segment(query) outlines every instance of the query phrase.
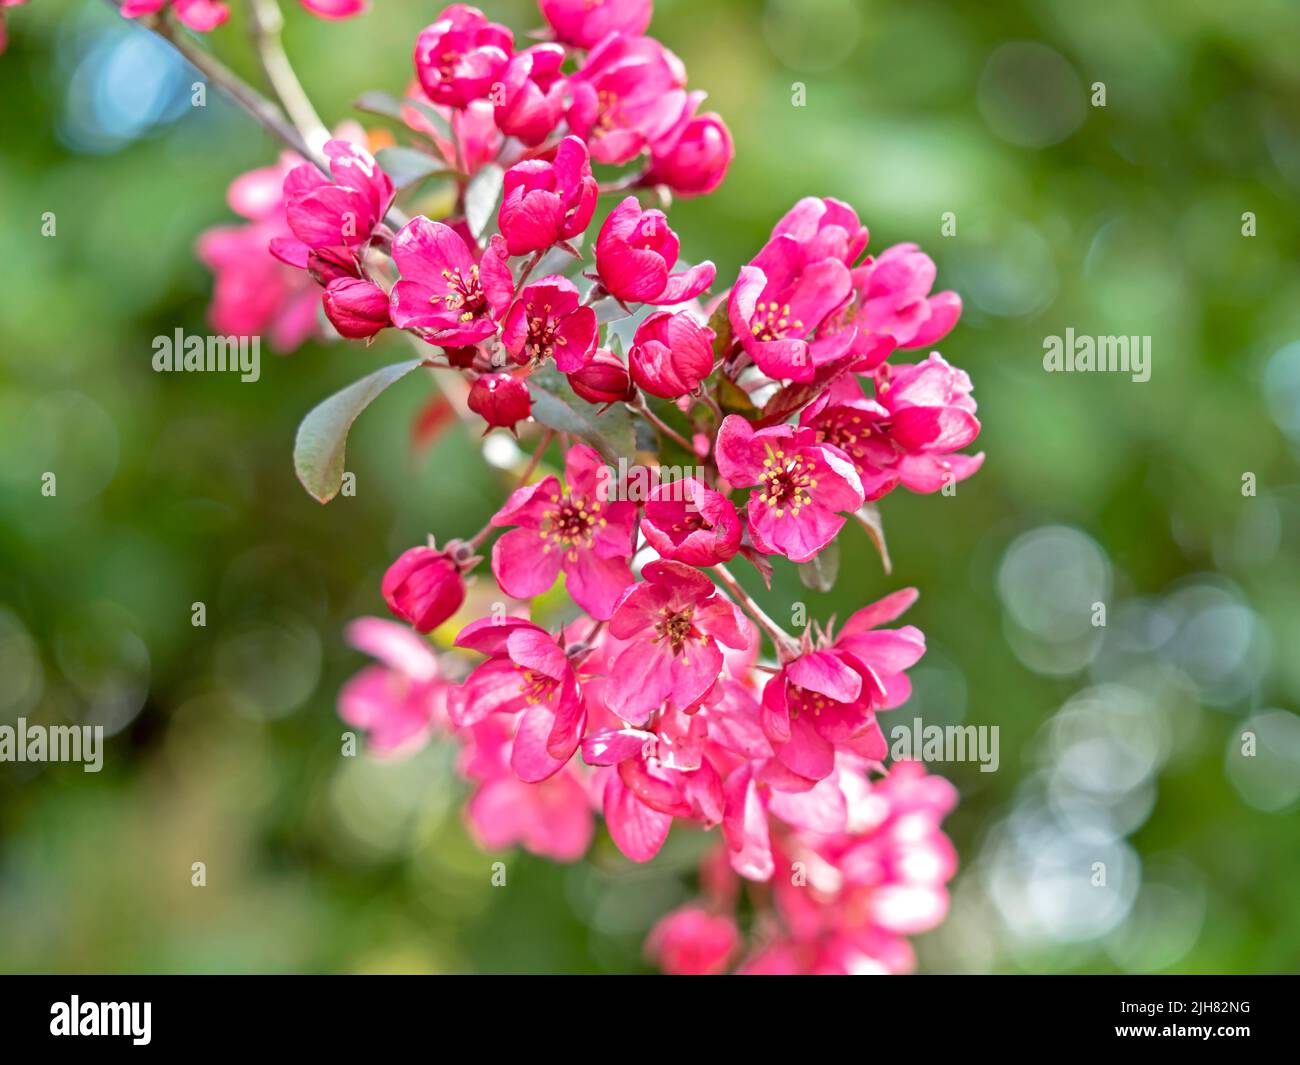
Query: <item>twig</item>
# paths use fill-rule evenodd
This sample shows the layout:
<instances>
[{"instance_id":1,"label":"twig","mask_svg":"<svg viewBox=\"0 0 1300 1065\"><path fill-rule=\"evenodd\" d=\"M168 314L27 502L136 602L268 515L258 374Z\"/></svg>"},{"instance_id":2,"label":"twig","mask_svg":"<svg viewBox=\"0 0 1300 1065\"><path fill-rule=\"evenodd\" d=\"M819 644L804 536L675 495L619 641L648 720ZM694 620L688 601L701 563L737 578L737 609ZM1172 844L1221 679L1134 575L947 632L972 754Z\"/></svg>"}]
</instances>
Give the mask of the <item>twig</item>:
<instances>
[{"instance_id":1,"label":"twig","mask_svg":"<svg viewBox=\"0 0 1300 1065\"><path fill-rule=\"evenodd\" d=\"M688 453L695 455L694 445L674 429L657 416L648 406L643 397L639 396L636 402L626 404L630 409L644 417L649 421L660 431L683 447Z\"/></svg>"},{"instance_id":2,"label":"twig","mask_svg":"<svg viewBox=\"0 0 1300 1065\"><path fill-rule=\"evenodd\" d=\"M267 80L287 115L306 143L319 151L331 135L319 117L301 84L283 48L282 37L284 18L276 0L248 0L248 7L252 42Z\"/></svg>"},{"instance_id":3,"label":"twig","mask_svg":"<svg viewBox=\"0 0 1300 1065\"><path fill-rule=\"evenodd\" d=\"M721 563L711 568L722 585L773 641L780 662L784 663L798 657L800 652L797 641L765 613L743 588L732 574Z\"/></svg>"}]
</instances>

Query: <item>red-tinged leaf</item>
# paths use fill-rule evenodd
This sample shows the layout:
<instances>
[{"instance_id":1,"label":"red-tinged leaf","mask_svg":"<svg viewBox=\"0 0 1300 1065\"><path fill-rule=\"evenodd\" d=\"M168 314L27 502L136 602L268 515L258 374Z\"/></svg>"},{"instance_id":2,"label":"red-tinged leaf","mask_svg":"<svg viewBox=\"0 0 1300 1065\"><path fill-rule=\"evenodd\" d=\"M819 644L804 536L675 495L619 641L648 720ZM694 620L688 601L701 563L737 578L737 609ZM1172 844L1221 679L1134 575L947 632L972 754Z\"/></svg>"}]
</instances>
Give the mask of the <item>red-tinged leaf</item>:
<instances>
[{"instance_id":1,"label":"red-tinged leaf","mask_svg":"<svg viewBox=\"0 0 1300 1065\"><path fill-rule=\"evenodd\" d=\"M882 518L878 507L873 502L868 502L853 516L862 526L880 555L884 572L888 576L892 571L892 566L886 542Z\"/></svg>"}]
</instances>

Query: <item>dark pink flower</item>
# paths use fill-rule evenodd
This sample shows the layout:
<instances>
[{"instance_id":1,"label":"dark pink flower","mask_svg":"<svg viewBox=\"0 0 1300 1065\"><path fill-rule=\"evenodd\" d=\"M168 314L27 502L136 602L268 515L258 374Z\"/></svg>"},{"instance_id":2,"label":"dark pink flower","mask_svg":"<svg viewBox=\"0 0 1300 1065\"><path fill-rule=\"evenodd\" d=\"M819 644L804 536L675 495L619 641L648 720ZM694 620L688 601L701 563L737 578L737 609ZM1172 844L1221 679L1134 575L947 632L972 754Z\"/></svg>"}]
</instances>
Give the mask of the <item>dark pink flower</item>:
<instances>
[{"instance_id":1,"label":"dark pink flower","mask_svg":"<svg viewBox=\"0 0 1300 1065\"><path fill-rule=\"evenodd\" d=\"M514 362L520 365L538 365L552 357L561 372L571 373L584 367L594 352L598 331L597 316L592 308L580 306L580 295L575 285L563 276L551 275L526 286L505 317L502 329L502 342Z\"/></svg>"},{"instance_id":2,"label":"dark pink flower","mask_svg":"<svg viewBox=\"0 0 1300 1065\"><path fill-rule=\"evenodd\" d=\"M365 12L368 7L368 0L301 0L302 6L311 13L321 18L329 20L337 20L349 18Z\"/></svg>"},{"instance_id":3,"label":"dark pink flower","mask_svg":"<svg viewBox=\"0 0 1300 1065\"><path fill-rule=\"evenodd\" d=\"M593 159L604 164L621 165L672 131L691 102L685 90L686 74L680 60L653 38L612 34L591 49L583 66L570 79L572 99L567 115L570 128L589 145Z\"/></svg>"},{"instance_id":4,"label":"dark pink flower","mask_svg":"<svg viewBox=\"0 0 1300 1065\"><path fill-rule=\"evenodd\" d=\"M876 626L895 619L916 599L915 589L905 589L859 611L850 618L832 644L807 653L788 663L765 686L762 701L762 726L779 762L793 773L810 780L820 780L833 772L836 749L844 749L877 762L886 756L889 748L876 720L875 711L892 709L910 696L910 684L905 673L925 652L924 635L913 626L883 631Z\"/></svg>"},{"instance_id":5,"label":"dark pink flower","mask_svg":"<svg viewBox=\"0 0 1300 1065\"><path fill-rule=\"evenodd\" d=\"M350 277L341 277L329 282L322 297L325 315L341 336L351 339L367 339L390 325L388 293L372 282Z\"/></svg>"},{"instance_id":6,"label":"dark pink flower","mask_svg":"<svg viewBox=\"0 0 1300 1065\"><path fill-rule=\"evenodd\" d=\"M512 55L502 74L498 89L493 90L496 126L504 133L517 138L528 147L536 147L555 129L563 116L566 87L566 82L561 70L566 52L559 45L543 43Z\"/></svg>"},{"instance_id":7,"label":"dark pink flower","mask_svg":"<svg viewBox=\"0 0 1300 1065\"><path fill-rule=\"evenodd\" d=\"M646 564L642 572L643 581L626 590L609 620L609 630L612 636L628 642L613 665L614 683L607 686L605 695L607 706L625 721L640 725L665 704L678 710L689 710L710 692L724 664L719 642L738 650L749 646L749 634L739 609L720 595L711 580L701 572L680 562L657 560Z\"/></svg>"},{"instance_id":8,"label":"dark pink flower","mask_svg":"<svg viewBox=\"0 0 1300 1065\"><path fill-rule=\"evenodd\" d=\"M489 429L499 427L508 429L513 433L517 423L531 415L531 397L525 382L507 373L492 373L480 376L471 387L467 401L468 408L484 419Z\"/></svg>"},{"instance_id":9,"label":"dark pink flower","mask_svg":"<svg viewBox=\"0 0 1300 1065\"><path fill-rule=\"evenodd\" d=\"M924 348L935 344L950 332L960 316L962 305L959 294L951 291L930 294L937 272L934 262L914 244L894 245L853 271L854 304L852 310L852 322L863 335L888 335L902 349Z\"/></svg>"},{"instance_id":10,"label":"dark pink flower","mask_svg":"<svg viewBox=\"0 0 1300 1065\"><path fill-rule=\"evenodd\" d=\"M643 211L636 198L630 196L623 200L608 216L601 228L595 247L596 266L604 288L619 300L660 305L671 305L685 302L696 297L712 283L717 270L711 261L705 261L683 272L671 274L679 255L679 242L662 212L654 209Z\"/></svg>"},{"instance_id":11,"label":"dark pink flower","mask_svg":"<svg viewBox=\"0 0 1300 1065\"><path fill-rule=\"evenodd\" d=\"M650 0L572 0L539 0L539 8L560 42L577 48L588 49L600 42L610 33L634 36L643 33L650 23L653 5Z\"/></svg>"},{"instance_id":12,"label":"dark pink flower","mask_svg":"<svg viewBox=\"0 0 1300 1065\"><path fill-rule=\"evenodd\" d=\"M482 11L469 5L457 3L446 7L435 21L420 32L415 47L414 59L417 76L429 100L436 104L462 108L474 101L488 96L494 83L498 82L513 49L513 35L507 27L489 21Z\"/></svg>"},{"instance_id":13,"label":"dark pink flower","mask_svg":"<svg viewBox=\"0 0 1300 1065\"><path fill-rule=\"evenodd\" d=\"M568 375L569 382L575 393L588 402L594 404L610 404L634 399L636 393L626 366L615 354L607 349L598 348L584 367Z\"/></svg>"},{"instance_id":14,"label":"dark pink flower","mask_svg":"<svg viewBox=\"0 0 1300 1065\"><path fill-rule=\"evenodd\" d=\"M734 156L734 145L728 129L720 116L711 112L690 118L677 132L651 146L651 164L644 180L645 184L666 184L677 196L686 197L706 194L715 190L724 178Z\"/></svg>"},{"instance_id":15,"label":"dark pink flower","mask_svg":"<svg viewBox=\"0 0 1300 1065\"><path fill-rule=\"evenodd\" d=\"M733 505L724 495L709 488L695 477L656 485L645 504L641 530L649 543L661 557L693 566L706 567L726 562L734 556L739 548L742 534L742 522Z\"/></svg>"},{"instance_id":16,"label":"dark pink flower","mask_svg":"<svg viewBox=\"0 0 1300 1065\"><path fill-rule=\"evenodd\" d=\"M750 533L756 547L766 554L780 553L795 562L807 562L832 540L846 521L840 514L857 511L865 501L861 483L853 464L837 447L818 443L815 430L779 425L755 431L743 417L730 414L717 432L716 457L720 474L735 487L758 486L749 496L747 510Z\"/></svg>"},{"instance_id":17,"label":"dark pink flower","mask_svg":"<svg viewBox=\"0 0 1300 1065\"><path fill-rule=\"evenodd\" d=\"M598 195L598 186L592 174L587 149L577 137L564 137L556 150L553 162L540 159L523 161L510 168L504 176L502 204L499 213L499 224L511 256L545 250L557 242L570 239L585 230L591 220Z\"/></svg>"},{"instance_id":18,"label":"dark pink flower","mask_svg":"<svg viewBox=\"0 0 1300 1065\"><path fill-rule=\"evenodd\" d=\"M223 24L229 18L229 8L216 0L124 0L119 11L126 18L135 18L159 12L170 3L173 11L180 22L188 28L196 32L208 32Z\"/></svg>"},{"instance_id":19,"label":"dark pink flower","mask_svg":"<svg viewBox=\"0 0 1300 1065\"><path fill-rule=\"evenodd\" d=\"M520 780L535 782L547 779L561 770L578 747L585 727L586 713L575 672L564 650L549 633L524 619L488 617L465 626L455 644L490 656L449 697L448 709L452 722L462 728L477 724L493 714L522 714L512 745L511 766Z\"/></svg>"},{"instance_id":20,"label":"dark pink flower","mask_svg":"<svg viewBox=\"0 0 1300 1065\"><path fill-rule=\"evenodd\" d=\"M505 244L495 238L477 264L463 238L447 226L419 215L402 228L393 242L392 256L402 276L390 294L392 321L399 327L423 330L430 342L451 347L474 345L495 334L499 317L505 312L513 295L514 281L506 261Z\"/></svg>"},{"instance_id":21,"label":"dark pink flower","mask_svg":"<svg viewBox=\"0 0 1300 1065\"><path fill-rule=\"evenodd\" d=\"M740 935L734 919L725 914L713 914L698 906L688 905L673 911L661 919L651 931L646 943L646 951L664 973L671 975L718 975L724 972L740 944Z\"/></svg>"},{"instance_id":22,"label":"dark pink flower","mask_svg":"<svg viewBox=\"0 0 1300 1065\"><path fill-rule=\"evenodd\" d=\"M566 486L553 476L516 490L491 521L497 527L519 526L498 539L492 551L492 569L503 591L514 597L527 600L548 590L562 570L566 575L568 592L577 604L597 619L608 619L624 589L633 582L628 562L633 552L637 505L628 501L605 502L600 497L602 461L594 449L581 444L569 450L565 462Z\"/></svg>"},{"instance_id":23,"label":"dark pink flower","mask_svg":"<svg viewBox=\"0 0 1300 1065\"><path fill-rule=\"evenodd\" d=\"M421 632L429 632L452 616L464 601L464 586L459 568L447 553L421 546L408 549L389 567L382 581L381 591L390 610Z\"/></svg>"},{"instance_id":24,"label":"dark pink flower","mask_svg":"<svg viewBox=\"0 0 1300 1065\"><path fill-rule=\"evenodd\" d=\"M380 664L369 666L350 679L340 691L338 703L339 716L349 725L368 732L368 748L380 755L408 752L424 744L434 727L445 722L448 681L440 675L437 659L428 643L413 634L406 626L378 618L359 618L348 625L346 635L350 644L378 659Z\"/></svg>"},{"instance_id":25,"label":"dark pink flower","mask_svg":"<svg viewBox=\"0 0 1300 1065\"><path fill-rule=\"evenodd\" d=\"M309 248L352 247L366 243L390 207L394 197L394 185L367 151L347 141L335 139L327 142L324 151L329 160L333 184L314 166L306 163L294 169L285 177L284 192L288 224L295 237Z\"/></svg>"},{"instance_id":26,"label":"dark pink flower","mask_svg":"<svg viewBox=\"0 0 1300 1065\"><path fill-rule=\"evenodd\" d=\"M674 399L695 391L712 372L714 332L702 324L688 311L658 312L647 317L636 330L628 357L632 377L643 390L661 398Z\"/></svg>"}]
</instances>

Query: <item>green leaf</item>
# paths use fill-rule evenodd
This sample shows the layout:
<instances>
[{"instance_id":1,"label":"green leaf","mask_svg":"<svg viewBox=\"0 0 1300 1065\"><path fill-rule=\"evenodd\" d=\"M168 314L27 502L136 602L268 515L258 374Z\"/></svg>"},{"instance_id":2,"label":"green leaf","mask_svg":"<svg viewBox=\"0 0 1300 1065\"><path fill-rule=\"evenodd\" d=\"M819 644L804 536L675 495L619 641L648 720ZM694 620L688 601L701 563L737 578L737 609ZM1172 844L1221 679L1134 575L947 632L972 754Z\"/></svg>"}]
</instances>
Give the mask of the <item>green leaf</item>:
<instances>
[{"instance_id":1,"label":"green leaf","mask_svg":"<svg viewBox=\"0 0 1300 1065\"><path fill-rule=\"evenodd\" d=\"M466 222L471 233L480 244L485 243L485 237L489 235L489 226L495 219L503 188L504 170L496 164L487 164L474 175L465 190L464 201Z\"/></svg>"},{"instance_id":2,"label":"green leaf","mask_svg":"<svg viewBox=\"0 0 1300 1065\"><path fill-rule=\"evenodd\" d=\"M616 464L620 456L632 460L635 453L635 436L631 417L623 405L615 405L603 413L574 393L565 376L549 365L532 374L527 380L532 397L532 415L538 422L558 431L573 434L592 446L609 462Z\"/></svg>"},{"instance_id":3,"label":"green leaf","mask_svg":"<svg viewBox=\"0 0 1300 1065\"><path fill-rule=\"evenodd\" d=\"M403 146L381 148L376 154L376 159L379 165L392 179L396 188L404 188L428 177L445 175L450 173L442 160L417 149Z\"/></svg>"},{"instance_id":4,"label":"green leaf","mask_svg":"<svg viewBox=\"0 0 1300 1065\"><path fill-rule=\"evenodd\" d=\"M797 565L798 574L802 583L810 589L821 592L829 592L834 586L840 568L840 549L837 541L832 541L808 562Z\"/></svg>"},{"instance_id":5,"label":"green leaf","mask_svg":"<svg viewBox=\"0 0 1300 1065\"><path fill-rule=\"evenodd\" d=\"M389 94L378 91L372 91L366 93L353 103L353 108L362 111L394 119L400 122L404 121L401 113L402 102Z\"/></svg>"},{"instance_id":6,"label":"green leaf","mask_svg":"<svg viewBox=\"0 0 1300 1065\"><path fill-rule=\"evenodd\" d=\"M721 408L727 413L739 413L749 416L757 413L757 409L746 391L726 377L720 377L716 392L716 397Z\"/></svg>"},{"instance_id":7,"label":"green leaf","mask_svg":"<svg viewBox=\"0 0 1300 1065\"><path fill-rule=\"evenodd\" d=\"M320 403L301 421L295 442L294 457L295 472L306 490L321 503L326 503L336 495L342 484L347 434L358 415L387 388L423 364L423 358L395 364L381 369L356 382Z\"/></svg>"},{"instance_id":8,"label":"green leaf","mask_svg":"<svg viewBox=\"0 0 1300 1065\"><path fill-rule=\"evenodd\" d=\"M862 526L881 557L882 565L885 574L889 575L892 571L892 565L885 538L881 514L876 504L872 502L867 502L855 513L854 517Z\"/></svg>"},{"instance_id":9,"label":"green leaf","mask_svg":"<svg viewBox=\"0 0 1300 1065\"><path fill-rule=\"evenodd\" d=\"M448 120L429 103L406 98L400 102L400 105L408 106L417 110L430 124L441 138L447 141L453 141L453 132Z\"/></svg>"}]
</instances>

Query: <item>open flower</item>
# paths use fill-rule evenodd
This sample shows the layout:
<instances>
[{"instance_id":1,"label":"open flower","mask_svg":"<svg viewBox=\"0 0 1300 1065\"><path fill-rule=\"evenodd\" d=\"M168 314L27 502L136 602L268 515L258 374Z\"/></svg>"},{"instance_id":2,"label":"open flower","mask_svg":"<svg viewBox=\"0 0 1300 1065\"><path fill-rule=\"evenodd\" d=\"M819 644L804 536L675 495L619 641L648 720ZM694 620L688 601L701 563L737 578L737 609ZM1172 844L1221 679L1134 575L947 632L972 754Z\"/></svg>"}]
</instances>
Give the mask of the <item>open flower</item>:
<instances>
[{"instance_id":1,"label":"open flower","mask_svg":"<svg viewBox=\"0 0 1300 1065\"><path fill-rule=\"evenodd\" d=\"M526 160L511 167L505 174L499 224L510 254L518 255L545 250L557 242L567 240L584 231L591 221L598 195L598 186L592 174L587 149L578 138L570 136L563 139L556 149L553 161L538 159Z\"/></svg>"},{"instance_id":2,"label":"open flower","mask_svg":"<svg viewBox=\"0 0 1300 1065\"><path fill-rule=\"evenodd\" d=\"M733 505L725 496L691 476L676 481L660 483L653 488L645 504L641 530L649 543L663 558L699 567L706 567L726 562L738 552L742 534L742 522Z\"/></svg>"},{"instance_id":3,"label":"open flower","mask_svg":"<svg viewBox=\"0 0 1300 1065\"><path fill-rule=\"evenodd\" d=\"M566 84L561 68L565 58L565 50L556 44L542 43L512 55L502 74L499 91L495 92L494 109L496 126L504 133L517 138L528 147L536 147L555 129L563 116Z\"/></svg>"},{"instance_id":4,"label":"open flower","mask_svg":"<svg viewBox=\"0 0 1300 1065\"><path fill-rule=\"evenodd\" d=\"M589 49L611 33L635 36L644 32L652 17L653 0L603 0L594 4L589 0L540 0L541 11L560 42L578 48Z\"/></svg>"},{"instance_id":5,"label":"open flower","mask_svg":"<svg viewBox=\"0 0 1300 1065\"><path fill-rule=\"evenodd\" d=\"M612 667L616 682L606 687L606 703L621 719L640 725L664 704L679 710L689 710L709 693L722 670L723 658L718 642L739 650L749 647L750 635L739 609L720 595L711 580L698 570L678 562L658 560L646 564L642 572L643 581L627 590L609 620L610 635L628 642Z\"/></svg>"},{"instance_id":6,"label":"open flower","mask_svg":"<svg viewBox=\"0 0 1300 1065\"><path fill-rule=\"evenodd\" d=\"M559 275L551 275L526 286L505 317L501 339L514 362L520 365L537 365L552 357L560 371L571 374L585 366L594 352L598 331L596 312L590 307L580 306L580 295L574 283Z\"/></svg>"},{"instance_id":7,"label":"open flower","mask_svg":"<svg viewBox=\"0 0 1300 1065\"><path fill-rule=\"evenodd\" d=\"M366 243L392 204L395 193L393 183L366 150L345 140L334 139L325 143L324 152L329 160L332 183L313 165L303 163L285 177L284 190L288 224L295 237L309 248L352 247Z\"/></svg>"},{"instance_id":8,"label":"open flower","mask_svg":"<svg viewBox=\"0 0 1300 1065\"><path fill-rule=\"evenodd\" d=\"M516 490L492 519L494 527L518 526L494 543L491 566L502 590L514 597L527 600L548 590L562 571L566 576L569 595L594 618L608 620L622 591L633 582L628 562L633 552L637 505L628 501L606 502L599 497L601 459L594 449L581 444L568 451L565 464L566 486L553 476Z\"/></svg>"},{"instance_id":9,"label":"open flower","mask_svg":"<svg viewBox=\"0 0 1300 1065\"><path fill-rule=\"evenodd\" d=\"M225 23L229 16L229 9L226 4L212 0L124 0L119 9L122 16L129 18L137 18L144 15L157 13L170 4L178 20L189 29L198 32L208 32Z\"/></svg>"},{"instance_id":10,"label":"open flower","mask_svg":"<svg viewBox=\"0 0 1300 1065\"><path fill-rule=\"evenodd\" d=\"M368 747L379 755L409 753L423 744L434 727L445 722L446 696L451 684L440 674L437 659L428 643L413 634L407 626L379 618L358 618L347 626L346 637L352 645L378 659L378 663L367 667L350 679L341 689L337 705L343 722L368 733Z\"/></svg>"},{"instance_id":11,"label":"open flower","mask_svg":"<svg viewBox=\"0 0 1300 1065\"><path fill-rule=\"evenodd\" d=\"M496 238L477 263L463 239L452 228L419 215L402 228L393 243L393 258L402 276L390 292L392 321L399 327L423 330L431 343L453 347L477 344L496 333L498 318L506 311L513 293L513 278L507 264L504 245Z\"/></svg>"},{"instance_id":12,"label":"open flower","mask_svg":"<svg viewBox=\"0 0 1300 1065\"><path fill-rule=\"evenodd\" d=\"M807 562L837 535L846 520L841 513L856 511L865 502L861 482L851 461L837 447L818 443L815 430L779 425L755 431L743 417L729 414L718 431L716 454L719 471L734 487L757 486L746 504L750 532L756 547L766 554L781 554L796 562Z\"/></svg>"},{"instance_id":13,"label":"open flower","mask_svg":"<svg viewBox=\"0 0 1300 1065\"><path fill-rule=\"evenodd\" d=\"M646 952L667 975L717 975L723 973L740 944L740 935L734 920L730 915L710 913L698 905L689 905L677 909L666 915L654 926L646 942Z\"/></svg>"},{"instance_id":14,"label":"open flower","mask_svg":"<svg viewBox=\"0 0 1300 1065\"><path fill-rule=\"evenodd\" d=\"M598 235L595 251L596 266L603 286L614 296L622 301L666 305L678 304L694 298L709 287L717 273L711 260L671 275L679 254L679 242L662 212L656 209L642 210L636 197L627 197L607 217Z\"/></svg>"},{"instance_id":15,"label":"open flower","mask_svg":"<svg viewBox=\"0 0 1300 1065\"><path fill-rule=\"evenodd\" d=\"M430 100L436 104L460 108L488 95L493 85L498 82L513 49L513 35L507 27L489 21L482 11L469 5L456 3L447 7L433 23L423 29L417 38L414 55L415 68L421 85Z\"/></svg>"}]
</instances>

